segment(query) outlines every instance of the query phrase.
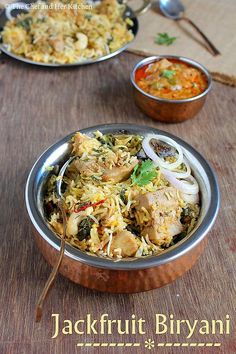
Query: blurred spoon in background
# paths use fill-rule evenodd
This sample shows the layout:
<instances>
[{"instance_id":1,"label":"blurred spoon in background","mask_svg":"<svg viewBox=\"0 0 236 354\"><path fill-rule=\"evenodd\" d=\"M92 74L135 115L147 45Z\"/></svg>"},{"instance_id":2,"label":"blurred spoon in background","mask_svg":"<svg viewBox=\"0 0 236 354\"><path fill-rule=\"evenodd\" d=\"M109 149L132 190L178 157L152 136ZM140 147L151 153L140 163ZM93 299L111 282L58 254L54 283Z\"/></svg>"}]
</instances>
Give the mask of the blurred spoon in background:
<instances>
[{"instance_id":1,"label":"blurred spoon in background","mask_svg":"<svg viewBox=\"0 0 236 354\"><path fill-rule=\"evenodd\" d=\"M187 22L195 28L199 34L200 34L207 44L212 54L215 56L219 55L220 53L216 47L213 44L199 28L194 22L184 15L185 8L181 2L180 0L159 0L159 6L162 13L167 17L176 21L183 20Z\"/></svg>"}]
</instances>

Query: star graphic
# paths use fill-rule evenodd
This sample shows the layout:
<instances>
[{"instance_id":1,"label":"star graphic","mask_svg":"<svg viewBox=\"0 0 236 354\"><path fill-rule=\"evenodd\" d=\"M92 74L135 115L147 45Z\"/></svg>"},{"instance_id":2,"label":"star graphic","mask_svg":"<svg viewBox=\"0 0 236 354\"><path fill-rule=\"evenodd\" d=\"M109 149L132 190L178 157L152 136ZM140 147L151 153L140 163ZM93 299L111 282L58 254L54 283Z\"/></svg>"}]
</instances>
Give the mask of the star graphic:
<instances>
[{"instance_id":1,"label":"star graphic","mask_svg":"<svg viewBox=\"0 0 236 354\"><path fill-rule=\"evenodd\" d=\"M155 345L154 340L153 340L149 338L149 339L145 341L145 348L150 349L150 350L155 347Z\"/></svg>"}]
</instances>

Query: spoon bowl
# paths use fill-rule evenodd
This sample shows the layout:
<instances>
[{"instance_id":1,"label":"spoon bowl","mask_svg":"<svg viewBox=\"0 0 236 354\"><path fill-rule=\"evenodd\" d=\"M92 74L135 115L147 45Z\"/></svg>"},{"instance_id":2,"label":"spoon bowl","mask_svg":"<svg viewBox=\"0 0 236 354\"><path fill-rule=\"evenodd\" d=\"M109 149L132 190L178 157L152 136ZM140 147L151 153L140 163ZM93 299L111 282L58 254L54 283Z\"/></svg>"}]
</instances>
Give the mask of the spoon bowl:
<instances>
[{"instance_id":1,"label":"spoon bowl","mask_svg":"<svg viewBox=\"0 0 236 354\"><path fill-rule=\"evenodd\" d=\"M65 199L62 192L62 188L63 178L66 171L71 162L75 159L75 156L71 157L64 163L64 164L60 170L57 178L56 187L57 196L61 199L63 200Z\"/></svg>"},{"instance_id":2,"label":"spoon bowl","mask_svg":"<svg viewBox=\"0 0 236 354\"><path fill-rule=\"evenodd\" d=\"M174 0L160 0L159 3L160 9L165 16L174 20L180 19L182 16L185 10L185 8L181 2L182 1L177 0L173 1Z\"/></svg>"}]
</instances>

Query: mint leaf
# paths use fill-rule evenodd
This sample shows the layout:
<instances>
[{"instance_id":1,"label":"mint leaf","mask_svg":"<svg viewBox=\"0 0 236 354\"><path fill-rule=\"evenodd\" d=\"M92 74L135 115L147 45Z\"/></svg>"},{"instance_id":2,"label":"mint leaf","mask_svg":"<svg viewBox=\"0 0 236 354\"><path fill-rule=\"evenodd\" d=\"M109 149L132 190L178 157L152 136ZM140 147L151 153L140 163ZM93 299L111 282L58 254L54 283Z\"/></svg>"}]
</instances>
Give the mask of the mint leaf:
<instances>
[{"instance_id":1,"label":"mint leaf","mask_svg":"<svg viewBox=\"0 0 236 354\"><path fill-rule=\"evenodd\" d=\"M174 76L176 72L173 70L168 70L166 69L162 71L161 76L167 78L168 80L173 79L173 75Z\"/></svg>"}]
</instances>

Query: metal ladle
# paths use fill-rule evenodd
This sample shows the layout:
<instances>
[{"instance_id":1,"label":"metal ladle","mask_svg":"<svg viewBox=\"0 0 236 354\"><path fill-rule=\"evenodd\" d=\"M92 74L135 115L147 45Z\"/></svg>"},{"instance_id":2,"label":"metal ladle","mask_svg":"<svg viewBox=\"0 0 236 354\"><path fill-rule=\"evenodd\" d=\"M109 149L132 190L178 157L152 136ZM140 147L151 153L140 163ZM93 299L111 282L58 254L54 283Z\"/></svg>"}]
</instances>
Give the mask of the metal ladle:
<instances>
[{"instance_id":1,"label":"metal ladle","mask_svg":"<svg viewBox=\"0 0 236 354\"><path fill-rule=\"evenodd\" d=\"M63 178L66 171L69 165L76 157L77 156L73 156L66 161L60 170L57 178L56 185L56 191L58 198L58 206L61 212L63 221L63 234L61 238L61 243L58 258L54 265L51 273L46 283L37 303L36 308L36 322L40 321L42 316L43 306L45 300L55 280L61 264L64 255L65 247L66 227L67 223L66 214L64 206L64 199L65 199L62 192L62 188Z\"/></svg>"},{"instance_id":2,"label":"metal ladle","mask_svg":"<svg viewBox=\"0 0 236 354\"><path fill-rule=\"evenodd\" d=\"M183 5L180 0L159 0L159 7L161 11L165 16L169 18L177 21L182 20L184 20L194 27L197 31L202 37L208 45L211 50L212 54L215 56L221 54L218 50L206 36L193 21L188 18L188 17L184 16L185 7Z\"/></svg>"}]
</instances>

